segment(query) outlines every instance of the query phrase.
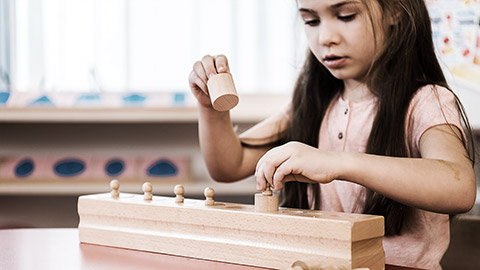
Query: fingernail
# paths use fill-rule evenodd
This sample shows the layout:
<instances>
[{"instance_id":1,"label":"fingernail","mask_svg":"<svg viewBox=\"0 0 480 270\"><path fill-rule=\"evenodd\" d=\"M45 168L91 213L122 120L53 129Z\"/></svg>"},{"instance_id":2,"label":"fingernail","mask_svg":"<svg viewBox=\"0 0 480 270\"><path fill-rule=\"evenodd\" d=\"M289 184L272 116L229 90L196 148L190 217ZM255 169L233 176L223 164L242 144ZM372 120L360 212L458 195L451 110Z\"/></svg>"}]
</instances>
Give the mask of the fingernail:
<instances>
[{"instance_id":1,"label":"fingernail","mask_svg":"<svg viewBox=\"0 0 480 270\"><path fill-rule=\"evenodd\" d=\"M225 70L226 69L222 66L221 65L218 69L219 72L224 72Z\"/></svg>"}]
</instances>

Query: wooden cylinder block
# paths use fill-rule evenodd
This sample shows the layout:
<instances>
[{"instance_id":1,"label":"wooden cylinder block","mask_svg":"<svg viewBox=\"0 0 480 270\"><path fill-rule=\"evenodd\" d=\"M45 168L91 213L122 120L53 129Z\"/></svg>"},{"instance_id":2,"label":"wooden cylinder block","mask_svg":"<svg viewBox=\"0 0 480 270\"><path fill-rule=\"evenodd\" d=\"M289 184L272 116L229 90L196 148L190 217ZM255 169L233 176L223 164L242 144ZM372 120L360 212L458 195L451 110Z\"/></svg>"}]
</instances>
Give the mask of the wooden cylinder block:
<instances>
[{"instance_id":1,"label":"wooden cylinder block","mask_svg":"<svg viewBox=\"0 0 480 270\"><path fill-rule=\"evenodd\" d=\"M255 203L255 211L258 212L277 212L279 207L279 201L278 196L272 195L271 196L260 194L262 193L256 193L255 196L254 205Z\"/></svg>"},{"instance_id":2,"label":"wooden cylinder block","mask_svg":"<svg viewBox=\"0 0 480 270\"><path fill-rule=\"evenodd\" d=\"M227 73L221 73L213 76L208 80L207 85L209 93L213 108L218 111L227 111L232 109L238 104L239 100L231 74Z\"/></svg>"}]
</instances>

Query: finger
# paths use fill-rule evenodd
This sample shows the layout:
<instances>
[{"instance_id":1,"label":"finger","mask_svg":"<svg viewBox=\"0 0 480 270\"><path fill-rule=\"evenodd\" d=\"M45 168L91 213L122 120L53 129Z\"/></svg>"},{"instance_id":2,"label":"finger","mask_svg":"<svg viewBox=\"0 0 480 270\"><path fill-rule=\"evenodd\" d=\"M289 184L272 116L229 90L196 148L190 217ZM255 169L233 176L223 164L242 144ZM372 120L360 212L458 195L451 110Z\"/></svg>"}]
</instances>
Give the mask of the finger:
<instances>
[{"instance_id":1,"label":"finger","mask_svg":"<svg viewBox=\"0 0 480 270\"><path fill-rule=\"evenodd\" d=\"M201 61L197 61L194 63L193 70L196 74L199 79L203 81L206 86L206 84L208 79L202 62Z\"/></svg>"},{"instance_id":2,"label":"finger","mask_svg":"<svg viewBox=\"0 0 480 270\"><path fill-rule=\"evenodd\" d=\"M203 65L204 70L205 69L206 76L209 80L214 74L215 76L217 73L215 66L214 59L211 55L205 55L202 59L201 61Z\"/></svg>"},{"instance_id":3,"label":"finger","mask_svg":"<svg viewBox=\"0 0 480 270\"><path fill-rule=\"evenodd\" d=\"M280 191L283 187L283 182L287 175L291 175L293 171L292 163L291 160L286 160L286 161L281 164L281 165L277 167L273 176L273 181L274 185L273 186L275 191Z\"/></svg>"},{"instance_id":4,"label":"finger","mask_svg":"<svg viewBox=\"0 0 480 270\"><path fill-rule=\"evenodd\" d=\"M292 174L284 177L283 182L292 181L289 179L293 179L293 181L295 181L305 183L318 183L317 181L311 180L311 179L300 174Z\"/></svg>"},{"instance_id":5,"label":"finger","mask_svg":"<svg viewBox=\"0 0 480 270\"><path fill-rule=\"evenodd\" d=\"M263 176L267 184L268 183L272 188L274 185L273 180L273 176L275 172L276 167L271 165L269 161L266 161L262 163L262 168ZM268 187L264 186L266 187L262 190L264 190Z\"/></svg>"},{"instance_id":6,"label":"finger","mask_svg":"<svg viewBox=\"0 0 480 270\"><path fill-rule=\"evenodd\" d=\"M256 171L266 160L271 159L271 158L276 156L277 149L280 147L274 147L268 151L261 157L257 163Z\"/></svg>"},{"instance_id":7,"label":"finger","mask_svg":"<svg viewBox=\"0 0 480 270\"><path fill-rule=\"evenodd\" d=\"M203 80L200 79L195 71L192 71L190 74L189 79L190 85L193 90L198 90L204 92L202 93L208 96L208 92L206 84Z\"/></svg>"},{"instance_id":8,"label":"finger","mask_svg":"<svg viewBox=\"0 0 480 270\"><path fill-rule=\"evenodd\" d=\"M257 185L257 189L258 191L262 191L266 189L266 181L264 175L262 166L261 165L256 169L255 176Z\"/></svg>"},{"instance_id":9,"label":"finger","mask_svg":"<svg viewBox=\"0 0 480 270\"><path fill-rule=\"evenodd\" d=\"M289 174L285 176L284 177L282 181L284 183L289 182L298 181L296 177L299 175Z\"/></svg>"},{"instance_id":10,"label":"finger","mask_svg":"<svg viewBox=\"0 0 480 270\"><path fill-rule=\"evenodd\" d=\"M276 185L274 178L276 171L282 164L290 158L289 154L284 151L282 151L283 147L277 147L270 150L261 158L257 164L257 166L260 166L264 176L265 181L269 183L271 187L277 190Z\"/></svg>"},{"instance_id":11,"label":"finger","mask_svg":"<svg viewBox=\"0 0 480 270\"><path fill-rule=\"evenodd\" d=\"M225 73L229 72L228 60L227 60L226 56L221 54L214 57L215 61L215 66L218 73Z\"/></svg>"}]
</instances>

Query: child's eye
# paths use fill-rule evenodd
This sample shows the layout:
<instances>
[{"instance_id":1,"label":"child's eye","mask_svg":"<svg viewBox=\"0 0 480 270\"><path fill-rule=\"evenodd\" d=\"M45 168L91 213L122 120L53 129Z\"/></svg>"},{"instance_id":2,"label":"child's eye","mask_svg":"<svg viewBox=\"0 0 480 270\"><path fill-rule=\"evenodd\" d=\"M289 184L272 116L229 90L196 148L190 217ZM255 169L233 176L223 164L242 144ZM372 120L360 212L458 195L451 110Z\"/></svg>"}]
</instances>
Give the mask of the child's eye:
<instances>
[{"instance_id":1,"label":"child's eye","mask_svg":"<svg viewBox=\"0 0 480 270\"><path fill-rule=\"evenodd\" d=\"M356 16L356 14L351 14L349 15L340 15L339 14L338 19L342 21L347 22L354 20Z\"/></svg>"},{"instance_id":2,"label":"child's eye","mask_svg":"<svg viewBox=\"0 0 480 270\"><path fill-rule=\"evenodd\" d=\"M305 25L311 26L315 26L319 25L320 21L319 19L313 19L309 20L304 20Z\"/></svg>"}]
</instances>

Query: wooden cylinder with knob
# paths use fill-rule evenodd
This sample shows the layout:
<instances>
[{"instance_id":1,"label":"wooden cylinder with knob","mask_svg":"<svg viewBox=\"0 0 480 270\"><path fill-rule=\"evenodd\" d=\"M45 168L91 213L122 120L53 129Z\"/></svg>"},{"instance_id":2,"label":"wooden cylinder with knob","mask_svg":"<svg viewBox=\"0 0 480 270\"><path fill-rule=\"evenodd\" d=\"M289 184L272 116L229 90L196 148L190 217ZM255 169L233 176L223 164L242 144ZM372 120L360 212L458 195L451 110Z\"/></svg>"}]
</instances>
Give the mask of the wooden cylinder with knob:
<instances>
[{"instance_id":1,"label":"wooden cylinder with knob","mask_svg":"<svg viewBox=\"0 0 480 270\"><path fill-rule=\"evenodd\" d=\"M207 85L209 93L213 108L218 111L228 111L235 107L238 104L239 100L235 87L231 73L220 73L213 76L207 81Z\"/></svg>"},{"instance_id":2,"label":"wooden cylinder with knob","mask_svg":"<svg viewBox=\"0 0 480 270\"><path fill-rule=\"evenodd\" d=\"M258 194L255 194L254 202L255 206L255 212L277 212L279 209L279 199L277 195L265 195L261 193L256 193Z\"/></svg>"},{"instance_id":3,"label":"wooden cylinder with knob","mask_svg":"<svg viewBox=\"0 0 480 270\"><path fill-rule=\"evenodd\" d=\"M267 182L266 187L266 189L261 193L255 194L254 201L255 207L255 211L258 212L275 212L279 210L279 199L277 195L274 195L272 190L269 184Z\"/></svg>"}]
</instances>

